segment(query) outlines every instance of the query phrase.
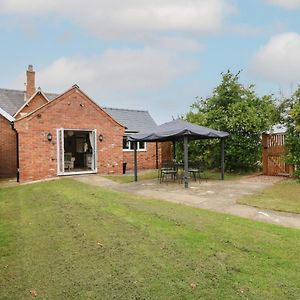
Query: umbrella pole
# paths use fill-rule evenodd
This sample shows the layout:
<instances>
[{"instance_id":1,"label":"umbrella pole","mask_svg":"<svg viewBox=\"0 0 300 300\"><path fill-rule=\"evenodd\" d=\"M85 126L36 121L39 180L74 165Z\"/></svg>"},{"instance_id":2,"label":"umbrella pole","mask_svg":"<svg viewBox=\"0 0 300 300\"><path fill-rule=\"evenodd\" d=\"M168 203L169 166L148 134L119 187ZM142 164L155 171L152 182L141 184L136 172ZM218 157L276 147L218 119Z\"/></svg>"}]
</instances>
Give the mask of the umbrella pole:
<instances>
[{"instance_id":1,"label":"umbrella pole","mask_svg":"<svg viewBox=\"0 0 300 300\"><path fill-rule=\"evenodd\" d=\"M185 188L188 188L188 183L189 185L188 180L188 136L184 136L184 184Z\"/></svg>"},{"instance_id":2,"label":"umbrella pole","mask_svg":"<svg viewBox=\"0 0 300 300\"><path fill-rule=\"evenodd\" d=\"M136 182L138 181L137 170L137 142L134 142L134 181Z\"/></svg>"},{"instance_id":3,"label":"umbrella pole","mask_svg":"<svg viewBox=\"0 0 300 300\"><path fill-rule=\"evenodd\" d=\"M173 144L172 149L173 147L173 159L176 160L176 143L174 139L172 143Z\"/></svg>"},{"instance_id":4,"label":"umbrella pole","mask_svg":"<svg viewBox=\"0 0 300 300\"><path fill-rule=\"evenodd\" d=\"M224 156L225 158L224 151L224 145L225 143L224 138L221 138L221 180L224 180L225 167Z\"/></svg>"},{"instance_id":5,"label":"umbrella pole","mask_svg":"<svg viewBox=\"0 0 300 300\"><path fill-rule=\"evenodd\" d=\"M158 142L156 142L156 169L159 169L158 155Z\"/></svg>"}]
</instances>

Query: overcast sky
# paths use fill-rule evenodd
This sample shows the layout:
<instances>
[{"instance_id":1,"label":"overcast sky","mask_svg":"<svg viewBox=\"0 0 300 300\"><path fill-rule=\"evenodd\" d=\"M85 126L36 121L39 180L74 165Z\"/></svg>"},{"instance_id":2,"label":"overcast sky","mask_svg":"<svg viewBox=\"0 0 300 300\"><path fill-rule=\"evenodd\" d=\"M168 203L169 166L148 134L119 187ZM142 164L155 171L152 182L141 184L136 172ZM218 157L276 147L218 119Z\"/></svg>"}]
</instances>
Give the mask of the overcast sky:
<instances>
[{"instance_id":1,"label":"overcast sky","mask_svg":"<svg viewBox=\"0 0 300 300\"><path fill-rule=\"evenodd\" d=\"M300 82L300 0L110 0L50 0L0 0L0 31L1 35L0 78L0 88L24 89L25 73L28 64L32 64L36 72L37 85L47 92L59 93L66 90L75 83L98 103L103 106L149 110L156 121L161 123L187 111L196 96L207 97L220 81L220 72L230 69L234 72L243 69L242 82L246 84L254 83L259 94L283 92L289 94Z\"/></svg>"}]
</instances>

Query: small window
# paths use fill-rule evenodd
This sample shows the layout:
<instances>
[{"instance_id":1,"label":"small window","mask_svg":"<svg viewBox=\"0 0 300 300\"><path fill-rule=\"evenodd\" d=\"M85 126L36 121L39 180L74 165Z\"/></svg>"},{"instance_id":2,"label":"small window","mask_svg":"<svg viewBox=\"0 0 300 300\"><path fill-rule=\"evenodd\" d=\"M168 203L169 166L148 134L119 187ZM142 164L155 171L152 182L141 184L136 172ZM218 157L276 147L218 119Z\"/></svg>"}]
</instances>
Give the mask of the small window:
<instances>
[{"instance_id":1,"label":"small window","mask_svg":"<svg viewBox=\"0 0 300 300\"><path fill-rule=\"evenodd\" d=\"M145 142L139 142L138 147L139 150L145 150L146 146L145 148Z\"/></svg>"},{"instance_id":2,"label":"small window","mask_svg":"<svg viewBox=\"0 0 300 300\"><path fill-rule=\"evenodd\" d=\"M129 142L126 136L124 136L123 139L123 150L134 150L134 143L130 141ZM144 142L137 142L137 148L138 152L140 149L141 151L146 150L146 143Z\"/></svg>"},{"instance_id":3,"label":"small window","mask_svg":"<svg viewBox=\"0 0 300 300\"><path fill-rule=\"evenodd\" d=\"M123 148L124 150L128 150L129 148L129 146L130 142L128 141L126 136L124 136L123 139Z\"/></svg>"}]
</instances>

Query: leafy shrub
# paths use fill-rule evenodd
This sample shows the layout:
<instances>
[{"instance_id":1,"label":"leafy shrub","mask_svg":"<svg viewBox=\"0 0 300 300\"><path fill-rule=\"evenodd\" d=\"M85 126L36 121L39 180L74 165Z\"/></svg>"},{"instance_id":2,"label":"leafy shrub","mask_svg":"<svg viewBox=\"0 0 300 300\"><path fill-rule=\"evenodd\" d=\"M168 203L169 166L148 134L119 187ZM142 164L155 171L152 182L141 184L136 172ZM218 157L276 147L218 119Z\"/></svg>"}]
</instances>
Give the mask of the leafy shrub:
<instances>
[{"instance_id":1,"label":"leafy shrub","mask_svg":"<svg viewBox=\"0 0 300 300\"><path fill-rule=\"evenodd\" d=\"M193 123L219 130L229 132L230 136L226 139L225 150L226 169L230 171L250 171L259 168L261 157L261 134L273 125L278 117L278 113L271 95L267 96L259 97L255 93L253 85L245 86L239 83L240 72L233 74L230 70L222 74L222 82L213 91L212 96L205 99L198 99L191 107L191 111L186 114L184 118ZM190 156L195 157L202 155L205 160L211 163L211 167L219 167L220 163L220 147L218 141L209 141L205 143L198 141L190 144Z\"/></svg>"},{"instance_id":2,"label":"leafy shrub","mask_svg":"<svg viewBox=\"0 0 300 300\"><path fill-rule=\"evenodd\" d=\"M294 175L298 178L300 178L300 85L296 91L289 100L289 109L287 118L286 123L287 121L287 133L286 144L288 151L287 158L287 162L295 166L296 170Z\"/></svg>"}]
</instances>

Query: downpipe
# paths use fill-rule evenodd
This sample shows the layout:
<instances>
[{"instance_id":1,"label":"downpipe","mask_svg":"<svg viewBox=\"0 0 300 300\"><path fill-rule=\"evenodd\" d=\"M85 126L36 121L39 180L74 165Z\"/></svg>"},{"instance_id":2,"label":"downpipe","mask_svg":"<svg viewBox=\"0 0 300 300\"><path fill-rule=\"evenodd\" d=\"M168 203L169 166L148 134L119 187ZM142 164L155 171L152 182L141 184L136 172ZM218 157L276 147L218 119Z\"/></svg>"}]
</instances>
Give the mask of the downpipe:
<instances>
[{"instance_id":1,"label":"downpipe","mask_svg":"<svg viewBox=\"0 0 300 300\"><path fill-rule=\"evenodd\" d=\"M16 151L17 167L17 180L18 184L20 182L20 178L19 163L19 135L17 131L14 126L14 122L12 122L11 125L13 130L15 131L16 135Z\"/></svg>"}]
</instances>

